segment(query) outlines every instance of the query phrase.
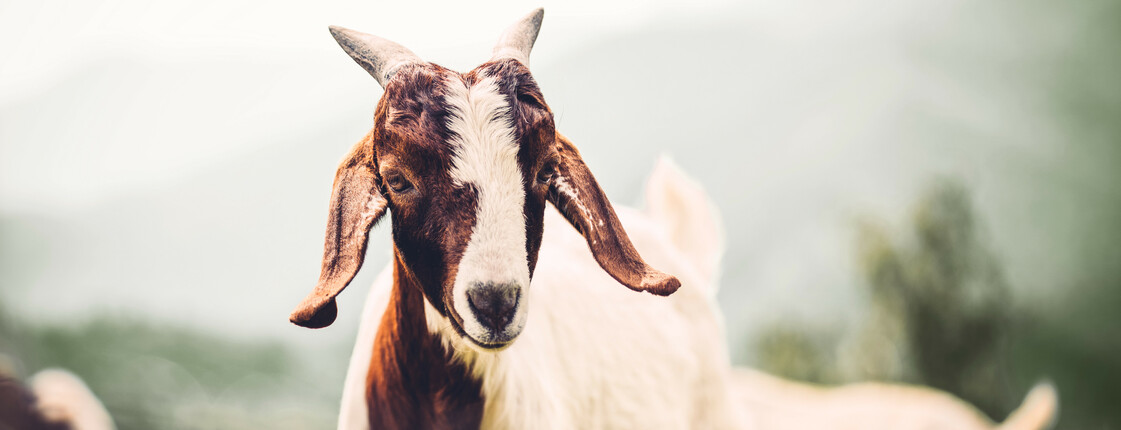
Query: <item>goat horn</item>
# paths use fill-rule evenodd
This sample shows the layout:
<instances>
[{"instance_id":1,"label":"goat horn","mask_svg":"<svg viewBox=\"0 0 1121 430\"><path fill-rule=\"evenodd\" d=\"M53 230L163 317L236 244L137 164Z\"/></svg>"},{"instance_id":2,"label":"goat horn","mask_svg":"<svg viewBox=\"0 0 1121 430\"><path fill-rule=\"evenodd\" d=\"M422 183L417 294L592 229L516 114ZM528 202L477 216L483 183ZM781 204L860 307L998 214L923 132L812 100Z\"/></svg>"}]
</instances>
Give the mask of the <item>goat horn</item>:
<instances>
[{"instance_id":1,"label":"goat horn","mask_svg":"<svg viewBox=\"0 0 1121 430\"><path fill-rule=\"evenodd\" d=\"M373 76L383 88L399 67L409 64L424 62L411 51L400 44L375 36L357 31L337 26L329 26L330 32L337 42L352 59Z\"/></svg>"},{"instance_id":2,"label":"goat horn","mask_svg":"<svg viewBox=\"0 0 1121 430\"><path fill-rule=\"evenodd\" d=\"M540 29L544 12L543 8L537 8L507 29L500 37L493 51L492 61L507 58L515 59L527 67L529 66L529 56Z\"/></svg>"}]
</instances>

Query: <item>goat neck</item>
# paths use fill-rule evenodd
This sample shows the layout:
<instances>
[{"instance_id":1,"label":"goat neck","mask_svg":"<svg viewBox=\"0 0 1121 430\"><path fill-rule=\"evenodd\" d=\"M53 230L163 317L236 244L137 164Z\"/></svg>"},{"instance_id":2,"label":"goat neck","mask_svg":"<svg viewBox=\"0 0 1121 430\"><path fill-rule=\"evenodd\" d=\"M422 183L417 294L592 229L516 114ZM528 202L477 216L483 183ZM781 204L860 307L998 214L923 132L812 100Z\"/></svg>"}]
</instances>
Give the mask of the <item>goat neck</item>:
<instances>
[{"instance_id":1,"label":"goat neck","mask_svg":"<svg viewBox=\"0 0 1121 430\"><path fill-rule=\"evenodd\" d=\"M482 418L483 404L479 382L469 376L467 368L453 359L436 334L430 333L425 320L425 309L422 289L402 262L399 252L395 248L393 272L394 283L389 304L376 337L367 380L367 395L371 428L418 428L435 429L478 428Z\"/></svg>"}]
</instances>

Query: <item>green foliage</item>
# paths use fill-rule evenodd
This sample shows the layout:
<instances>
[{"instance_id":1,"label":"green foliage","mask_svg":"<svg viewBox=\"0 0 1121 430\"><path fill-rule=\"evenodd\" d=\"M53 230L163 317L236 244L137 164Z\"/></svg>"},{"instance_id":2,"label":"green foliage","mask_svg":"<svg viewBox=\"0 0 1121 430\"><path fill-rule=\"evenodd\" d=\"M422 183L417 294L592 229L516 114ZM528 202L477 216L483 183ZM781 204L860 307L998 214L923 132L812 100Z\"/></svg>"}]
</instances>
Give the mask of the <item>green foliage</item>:
<instances>
[{"instance_id":1,"label":"green foliage","mask_svg":"<svg viewBox=\"0 0 1121 430\"><path fill-rule=\"evenodd\" d=\"M828 355L823 351L823 343L821 339L813 338L805 331L789 325L777 325L766 331L756 339L755 346L756 350L764 352L758 357L757 366L774 374L796 380L820 384L834 382L836 377L827 360Z\"/></svg>"},{"instance_id":2,"label":"green foliage","mask_svg":"<svg viewBox=\"0 0 1121 430\"><path fill-rule=\"evenodd\" d=\"M973 209L967 191L958 183L942 182L931 189L921 200L916 211L910 243L899 245L891 243L881 229L870 225L864 227L861 244L861 260L872 299L870 316L863 329L891 344L887 347L900 350L896 374L875 371L860 375L871 379L908 381L936 387L959 395L993 417L1002 417L1017 403L1008 383L1003 360L1013 314L1008 286L999 263L979 241ZM878 347L870 344L868 348L851 348L852 361L866 361L865 356Z\"/></svg>"},{"instance_id":3,"label":"green foliage","mask_svg":"<svg viewBox=\"0 0 1121 430\"><path fill-rule=\"evenodd\" d=\"M1016 407L1032 383L1051 378L1060 392L1060 428L1121 428L1121 410L1115 407L1121 396L1121 324L1121 265L1096 265L1097 260L1116 258L1118 231L1101 229L1098 233L1108 245L1086 255L1087 267L1096 267L1074 285L1054 285L1054 299L1034 306L1016 305L1000 262L987 248L967 188L948 180L933 185L916 206L912 222L904 233L892 235L881 225L865 221L859 226L858 257L867 290L868 308L861 322L842 336L823 336L824 330L796 329L788 325L777 326L754 341L758 367L778 375L808 382L840 383L875 380L923 384L943 389L974 404L998 421ZM1110 212L1121 217L1121 206Z\"/></svg>"},{"instance_id":4,"label":"green foliage","mask_svg":"<svg viewBox=\"0 0 1121 430\"><path fill-rule=\"evenodd\" d=\"M1121 429L1121 408L1116 407L1121 397L1121 331L1121 286L1118 278L1103 279L1091 287L1075 287L1071 289L1078 292L1047 304L1054 311L1045 319L1041 319L1018 331L1010 349L1013 363L1012 370L1018 381L1038 380L1043 375L1054 381L1060 392L1060 428L1081 429Z\"/></svg>"},{"instance_id":5,"label":"green foliage","mask_svg":"<svg viewBox=\"0 0 1121 430\"><path fill-rule=\"evenodd\" d=\"M302 388L315 385L315 377L302 373L303 367L287 349L275 342L240 342L173 326L159 325L133 318L100 317L75 325L34 327L20 324L9 316L0 320L0 351L22 363L25 375L46 367L64 367L81 376L106 405L121 430L252 428L288 429L325 428L332 424L335 400Z\"/></svg>"},{"instance_id":6,"label":"green foliage","mask_svg":"<svg viewBox=\"0 0 1121 430\"><path fill-rule=\"evenodd\" d=\"M918 203L910 230L900 239L891 238L884 227L865 221L859 228L859 258L869 297L868 311L856 330L835 345L808 341L810 336L782 329L763 335L757 345L760 368L783 376L814 382L894 381L927 385L951 392L978 406L992 417L1001 419L1016 405L1018 392L1013 391L1007 376L1006 350L1014 319L1025 317L1014 315L1008 287L999 263L979 240L974 212L967 190L959 184L943 180L930 189ZM838 351L835 360L822 352L832 349Z\"/></svg>"}]
</instances>

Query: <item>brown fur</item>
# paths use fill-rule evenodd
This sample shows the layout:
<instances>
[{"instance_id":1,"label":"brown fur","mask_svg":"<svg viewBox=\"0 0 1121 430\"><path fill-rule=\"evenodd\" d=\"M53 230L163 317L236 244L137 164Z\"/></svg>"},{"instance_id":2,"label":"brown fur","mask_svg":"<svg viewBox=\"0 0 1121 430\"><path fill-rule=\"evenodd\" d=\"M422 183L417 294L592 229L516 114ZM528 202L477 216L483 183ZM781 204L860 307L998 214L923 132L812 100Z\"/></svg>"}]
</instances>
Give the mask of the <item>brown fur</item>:
<instances>
[{"instance_id":1,"label":"brown fur","mask_svg":"<svg viewBox=\"0 0 1121 430\"><path fill-rule=\"evenodd\" d=\"M345 288L357 273L362 264L366 251L368 232L386 210L386 201L380 192L370 192L376 189L376 176L372 169L371 132L354 146L337 171L331 201L320 280L313 291L290 317L291 322L310 328L321 328L331 324L338 314L334 297Z\"/></svg>"},{"instance_id":2,"label":"brown fur","mask_svg":"<svg viewBox=\"0 0 1121 430\"><path fill-rule=\"evenodd\" d=\"M36 406L36 400L33 394L18 381L7 376L0 375L0 430L68 430L72 428L69 424L61 422L53 422L46 419Z\"/></svg>"},{"instance_id":3,"label":"brown fur","mask_svg":"<svg viewBox=\"0 0 1121 430\"><path fill-rule=\"evenodd\" d=\"M428 332L421 290L398 256L394 258L394 284L389 307L383 317L375 342L367 380L367 396L371 429L461 429L478 428L482 416L483 406L479 382L469 377L467 370L462 363L455 362L436 336Z\"/></svg>"},{"instance_id":4,"label":"brown fur","mask_svg":"<svg viewBox=\"0 0 1121 430\"><path fill-rule=\"evenodd\" d=\"M631 243L611 205L571 141L558 133L556 141L561 160L558 167L558 176L577 191L578 201L555 185L550 191L549 199L575 228L584 235L598 264L617 281L631 289L666 296L676 291L681 285L679 280L646 264Z\"/></svg>"}]
</instances>

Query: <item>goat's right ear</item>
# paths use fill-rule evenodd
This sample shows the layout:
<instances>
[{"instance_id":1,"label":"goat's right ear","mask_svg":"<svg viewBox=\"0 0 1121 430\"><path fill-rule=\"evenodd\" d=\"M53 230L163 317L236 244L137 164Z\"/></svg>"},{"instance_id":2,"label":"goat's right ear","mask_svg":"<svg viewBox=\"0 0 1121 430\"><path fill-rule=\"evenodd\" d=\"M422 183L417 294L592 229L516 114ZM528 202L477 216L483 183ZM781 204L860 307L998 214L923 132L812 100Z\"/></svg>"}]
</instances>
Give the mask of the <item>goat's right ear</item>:
<instances>
[{"instance_id":1,"label":"goat's right ear","mask_svg":"<svg viewBox=\"0 0 1121 430\"><path fill-rule=\"evenodd\" d=\"M375 168L373 141L373 130L366 137L356 144L338 168L334 182L324 248L324 252L320 277L313 291L301 302L290 316L290 321L297 325L309 328L321 328L332 324L337 315L336 297L351 281L363 263L369 231L376 222L386 212L387 201L379 190Z\"/></svg>"},{"instance_id":2,"label":"goat's right ear","mask_svg":"<svg viewBox=\"0 0 1121 430\"><path fill-rule=\"evenodd\" d=\"M674 293L681 285L676 277L666 274L646 264L632 244L607 198L571 141L557 132L556 147L560 160L556 167L556 173L546 197L585 238L596 261L609 275L628 288L663 296Z\"/></svg>"}]
</instances>

